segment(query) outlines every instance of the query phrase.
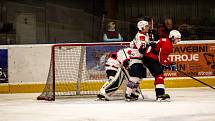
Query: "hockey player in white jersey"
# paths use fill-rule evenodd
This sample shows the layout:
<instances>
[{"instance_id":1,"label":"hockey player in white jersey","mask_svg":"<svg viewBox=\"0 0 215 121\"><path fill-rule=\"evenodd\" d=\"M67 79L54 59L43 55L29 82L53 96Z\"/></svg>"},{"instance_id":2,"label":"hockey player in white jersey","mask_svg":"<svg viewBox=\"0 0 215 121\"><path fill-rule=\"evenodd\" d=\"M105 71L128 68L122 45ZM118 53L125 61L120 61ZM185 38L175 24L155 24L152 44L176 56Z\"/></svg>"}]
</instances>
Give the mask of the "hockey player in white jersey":
<instances>
[{"instance_id":1,"label":"hockey player in white jersey","mask_svg":"<svg viewBox=\"0 0 215 121\"><path fill-rule=\"evenodd\" d=\"M120 87L122 83L124 78L124 74L121 70L121 65L119 61L117 59L117 54L118 53L115 52L111 53L109 58L107 60L105 64L105 69L107 77L107 80L103 86L101 87L100 92L97 96L99 99L104 100L111 100L110 96Z\"/></svg>"},{"instance_id":2,"label":"hockey player in white jersey","mask_svg":"<svg viewBox=\"0 0 215 121\"><path fill-rule=\"evenodd\" d=\"M142 57L142 54L144 54L147 46L150 42L149 35L148 36L149 29L150 27L148 22L144 20L142 20L138 22L137 25L138 30L139 30L135 37L130 43L130 47L137 50L139 52L135 52L141 54L141 57ZM143 65L142 62L142 58L140 58L139 59L139 64L135 64L131 69L130 67L129 73L131 77L130 81L131 80L132 80L130 84L128 82L128 87L127 91L128 90L125 96L129 102L130 98L132 95L130 97L130 93L129 90L134 90L138 88L139 84L137 83L135 84L135 82L138 82L140 81L136 81L146 77L146 69ZM131 89L129 89L130 86ZM134 83L132 83L133 81Z\"/></svg>"},{"instance_id":3,"label":"hockey player in white jersey","mask_svg":"<svg viewBox=\"0 0 215 121\"><path fill-rule=\"evenodd\" d=\"M96 96L101 99L110 100L110 96L120 87L122 83L124 78L127 78L128 82L127 84L125 97L127 101L139 99L138 98L139 95L137 89L139 85L139 82L140 80L143 76L142 67L143 69L142 60L142 56L137 49L127 48L123 49L121 49L117 52L112 54L112 56L107 60L105 68L106 68L106 72L108 77L108 81L104 84L100 90L100 94Z\"/></svg>"},{"instance_id":4,"label":"hockey player in white jersey","mask_svg":"<svg viewBox=\"0 0 215 121\"><path fill-rule=\"evenodd\" d=\"M126 101L137 100L139 96L139 92L138 89L140 82L140 81L144 76L144 68L142 63L142 59L143 55L136 49L130 48L127 48L123 49L118 52L121 56L122 57L118 57L118 61L119 59L126 69L125 71L128 71L129 74L126 75L129 76L127 86L125 95L125 99ZM123 54L124 52L124 56ZM127 59L128 61L126 61ZM127 62L127 64L125 63ZM127 65L127 67L125 66Z\"/></svg>"},{"instance_id":5,"label":"hockey player in white jersey","mask_svg":"<svg viewBox=\"0 0 215 121\"><path fill-rule=\"evenodd\" d=\"M130 42L130 46L131 48L135 48L139 50L139 52L143 54L145 50L147 44L149 44L149 34L148 36L149 28L149 23L146 21L142 20L138 22L137 25L138 30L139 30L134 39Z\"/></svg>"}]
</instances>

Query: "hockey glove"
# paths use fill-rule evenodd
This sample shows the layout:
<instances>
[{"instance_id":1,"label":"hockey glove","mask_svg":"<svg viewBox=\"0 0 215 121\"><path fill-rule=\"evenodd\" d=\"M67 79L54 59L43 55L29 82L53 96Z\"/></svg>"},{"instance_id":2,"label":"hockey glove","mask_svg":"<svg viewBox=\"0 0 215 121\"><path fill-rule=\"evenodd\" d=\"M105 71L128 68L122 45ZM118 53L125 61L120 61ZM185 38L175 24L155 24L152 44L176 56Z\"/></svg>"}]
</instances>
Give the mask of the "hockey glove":
<instances>
[{"instance_id":1,"label":"hockey glove","mask_svg":"<svg viewBox=\"0 0 215 121\"><path fill-rule=\"evenodd\" d=\"M142 48L138 51L142 54L145 54L146 50L146 48Z\"/></svg>"},{"instance_id":2,"label":"hockey glove","mask_svg":"<svg viewBox=\"0 0 215 121\"><path fill-rule=\"evenodd\" d=\"M147 46L151 46L152 48L156 48L156 43L152 41L153 42L148 43Z\"/></svg>"}]
</instances>

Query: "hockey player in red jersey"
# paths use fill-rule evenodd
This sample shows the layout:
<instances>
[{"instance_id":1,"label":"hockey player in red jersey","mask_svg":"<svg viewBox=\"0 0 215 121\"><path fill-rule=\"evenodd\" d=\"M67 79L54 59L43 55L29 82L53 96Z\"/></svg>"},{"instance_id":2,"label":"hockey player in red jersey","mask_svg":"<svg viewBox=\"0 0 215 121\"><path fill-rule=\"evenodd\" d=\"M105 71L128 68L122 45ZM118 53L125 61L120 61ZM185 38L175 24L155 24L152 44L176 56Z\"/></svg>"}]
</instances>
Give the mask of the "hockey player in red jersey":
<instances>
[{"instance_id":1,"label":"hockey player in red jersey","mask_svg":"<svg viewBox=\"0 0 215 121\"><path fill-rule=\"evenodd\" d=\"M164 77L165 79L163 72L162 65L165 66L171 66L174 71L176 68L176 64L167 59L169 55L172 51L173 44L175 44L181 40L181 36L180 32L176 30L172 30L169 35L169 38L162 38L158 40L157 44L153 44L150 46L148 46L145 52L143 59L143 64L148 68L151 73L155 78L155 83L154 81L156 96L158 100L164 100L169 98L171 97L167 94L165 92Z\"/></svg>"}]
</instances>

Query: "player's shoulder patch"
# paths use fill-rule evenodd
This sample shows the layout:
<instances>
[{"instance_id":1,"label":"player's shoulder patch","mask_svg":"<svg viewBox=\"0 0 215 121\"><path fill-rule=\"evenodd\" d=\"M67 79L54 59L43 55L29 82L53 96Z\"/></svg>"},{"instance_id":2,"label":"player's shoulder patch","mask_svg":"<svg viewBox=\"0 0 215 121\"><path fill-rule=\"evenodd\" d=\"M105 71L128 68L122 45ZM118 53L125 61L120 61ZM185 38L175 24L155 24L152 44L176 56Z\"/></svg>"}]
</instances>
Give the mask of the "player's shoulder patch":
<instances>
[{"instance_id":1,"label":"player's shoulder patch","mask_svg":"<svg viewBox=\"0 0 215 121\"><path fill-rule=\"evenodd\" d=\"M145 36L139 36L139 38L141 41L145 40Z\"/></svg>"}]
</instances>

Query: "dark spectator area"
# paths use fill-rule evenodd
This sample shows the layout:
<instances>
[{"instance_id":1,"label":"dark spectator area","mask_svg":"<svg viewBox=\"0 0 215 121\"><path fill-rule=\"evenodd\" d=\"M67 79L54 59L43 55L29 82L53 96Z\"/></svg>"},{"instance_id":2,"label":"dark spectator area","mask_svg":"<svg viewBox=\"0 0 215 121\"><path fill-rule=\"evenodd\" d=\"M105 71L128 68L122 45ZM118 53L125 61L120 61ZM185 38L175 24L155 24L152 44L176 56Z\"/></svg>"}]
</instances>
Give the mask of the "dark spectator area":
<instances>
[{"instance_id":1,"label":"dark spectator area","mask_svg":"<svg viewBox=\"0 0 215 121\"><path fill-rule=\"evenodd\" d=\"M131 41L134 37L138 29L137 29L136 25L139 20L147 20L151 25L151 31L155 40L160 38L160 34L165 28L165 19L171 18L174 29L178 29L182 34L182 40L215 40L215 2L212 0L0 0L0 45L17 44L38 44L61 43L94 42L104 42L104 33L107 32L112 35L117 34L119 41ZM116 28L116 32L111 31L107 31L107 23L111 22L112 20ZM106 41L115 41L110 39ZM106 39L111 35L107 35Z\"/></svg>"}]
</instances>

